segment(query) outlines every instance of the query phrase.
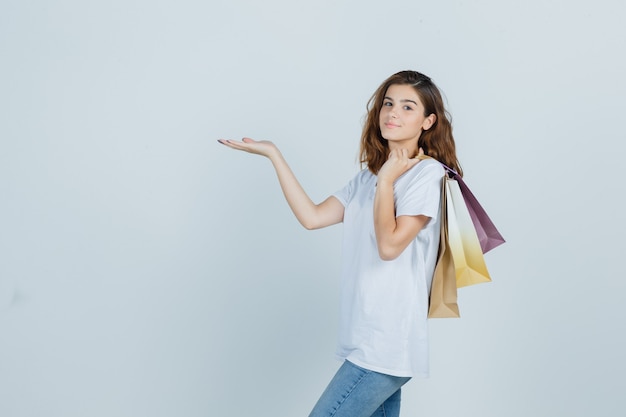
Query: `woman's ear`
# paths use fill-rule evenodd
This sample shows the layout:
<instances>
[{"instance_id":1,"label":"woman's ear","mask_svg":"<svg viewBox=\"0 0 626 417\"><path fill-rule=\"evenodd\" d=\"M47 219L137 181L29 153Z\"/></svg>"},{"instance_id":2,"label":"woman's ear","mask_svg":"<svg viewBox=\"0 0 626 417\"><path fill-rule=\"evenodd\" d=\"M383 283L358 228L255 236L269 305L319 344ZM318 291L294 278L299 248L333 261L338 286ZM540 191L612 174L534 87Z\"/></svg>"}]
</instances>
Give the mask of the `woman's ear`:
<instances>
[{"instance_id":1,"label":"woman's ear","mask_svg":"<svg viewBox=\"0 0 626 417\"><path fill-rule=\"evenodd\" d=\"M433 113L432 113L425 119L422 126L423 130L427 130L431 128L434 124L436 121L436 115Z\"/></svg>"}]
</instances>

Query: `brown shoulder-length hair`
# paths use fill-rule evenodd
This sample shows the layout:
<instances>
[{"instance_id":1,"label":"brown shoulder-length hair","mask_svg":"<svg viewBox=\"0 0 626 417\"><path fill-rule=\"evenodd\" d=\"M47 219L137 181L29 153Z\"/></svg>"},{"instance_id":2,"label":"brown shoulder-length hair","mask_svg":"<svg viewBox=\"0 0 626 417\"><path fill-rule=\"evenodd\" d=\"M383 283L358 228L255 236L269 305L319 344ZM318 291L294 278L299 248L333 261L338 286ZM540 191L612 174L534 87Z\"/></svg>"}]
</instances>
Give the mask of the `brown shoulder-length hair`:
<instances>
[{"instance_id":1,"label":"brown shoulder-length hair","mask_svg":"<svg viewBox=\"0 0 626 417\"><path fill-rule=\"evenodd\" d=\"M418 143L418 148L422 148L425 154L434 158L463 175L461 167L456 155L455 143L452 132L451 117L445 108L440 91L428 76L415 71L401 71L391 76L380 85L368 102L367 107L368 111L362 134L360 148L360 162L367 165L368 169L376 175L388 157L389 151L388 141L381 136L379 116L386 92L391 85L411 85L418 95L425 109L424 117L435 114L436 119L433 125L427 130L422 131Z\"/></svg>"}]
</instances>

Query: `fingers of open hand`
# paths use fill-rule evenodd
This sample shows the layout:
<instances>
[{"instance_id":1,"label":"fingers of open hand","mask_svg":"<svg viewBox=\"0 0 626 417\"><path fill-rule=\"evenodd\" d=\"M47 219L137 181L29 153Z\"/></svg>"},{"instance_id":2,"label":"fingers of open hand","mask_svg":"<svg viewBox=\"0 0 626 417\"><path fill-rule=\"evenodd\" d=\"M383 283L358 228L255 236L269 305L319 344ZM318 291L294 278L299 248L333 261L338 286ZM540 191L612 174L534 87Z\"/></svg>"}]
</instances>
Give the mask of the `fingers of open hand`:
<instances>
[{"instance_id":1,"label":"fingers of open hand","mask_svg":"<svg viewBox=\"0 0 626 417\"><path fill-rule=\"evenodd\" d=\"M241 141L226 139L220 139L219 141L220 143L233 149L244 151L250 153L261 155L269 157L275 148L275 147L271 142L267 141L256 141L250 138L245 137Z\"/></svg>"},{"instance_id":2,"label":"fingers of open hand","mask_svg":"<svg viewBox=\"0 0 626 417\"><path fill-rule=\"evenodd\" d=\"M217 140L221 143L228 146L238 149L248 149L256 144L257 142L250 138L244 137L246 138L240 139L242 140L223 139Z\"/></svg>"},{"instance_id":3,"label":"fingers of open hand","mask_svg":"<svg viewBox=\"0 0 626 417\"><path fill-rule=\"evenodd\" d=\"M240 142L238 141L227 139L222 139L218 140L218 142L224 145L234 149L242 150L246 150L246 148L245 143Z\"/></svg>"}]
</instances>

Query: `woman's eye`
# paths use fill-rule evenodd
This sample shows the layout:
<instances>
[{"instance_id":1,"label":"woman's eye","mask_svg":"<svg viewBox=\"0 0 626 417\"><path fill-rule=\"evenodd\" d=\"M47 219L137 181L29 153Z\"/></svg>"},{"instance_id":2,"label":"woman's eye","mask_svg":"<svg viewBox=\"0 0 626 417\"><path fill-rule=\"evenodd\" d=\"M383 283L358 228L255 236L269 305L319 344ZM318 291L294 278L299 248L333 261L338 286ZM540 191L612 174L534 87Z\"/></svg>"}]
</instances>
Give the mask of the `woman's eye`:
<instances>
[{"instance_id":1,"label":"woman's eye","mask_svg":"<svg viewBox=\"0 0 626 417\"><path fill-rule=\"evenodd\" d=\"M404 106L404 109L407 110L413 110L410 106L406 105L408 106Z\"/></svg>"},{"instance_id":2,"label":"woman's eye","mask_svg":"<svg viewBox=\"0 0 626 417\"><path fill-rule=\"evenodd\" d=\"M390 106L393 104L390 102L385 102L384 101L383 106Z\"/></svg>"}]
</instances>

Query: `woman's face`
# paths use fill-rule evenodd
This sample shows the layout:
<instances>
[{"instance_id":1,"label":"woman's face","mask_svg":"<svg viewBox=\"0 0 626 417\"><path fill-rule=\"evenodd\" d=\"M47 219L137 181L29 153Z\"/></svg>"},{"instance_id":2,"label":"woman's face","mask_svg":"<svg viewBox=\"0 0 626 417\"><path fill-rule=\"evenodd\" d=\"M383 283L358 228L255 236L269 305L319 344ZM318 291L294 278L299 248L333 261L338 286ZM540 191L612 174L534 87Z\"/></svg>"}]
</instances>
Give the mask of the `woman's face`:
<instances>
[{"instance_id":1,"label":"woman's face","mask_svg":"<svg viewBox=\"0 0 626 417\"><path fill-rule=\"evenodd\" d=\"M435 115L424 116L425 109L418 95L412 86L408 85L391 85L388 89L385 95L379 117L379 122L382 137L389 141L390 147L415 147L422 131L431 127L434 122Z\"/></svg>"}]
</instances>

